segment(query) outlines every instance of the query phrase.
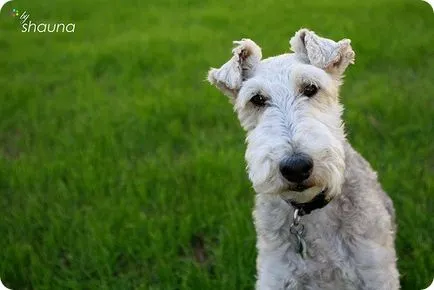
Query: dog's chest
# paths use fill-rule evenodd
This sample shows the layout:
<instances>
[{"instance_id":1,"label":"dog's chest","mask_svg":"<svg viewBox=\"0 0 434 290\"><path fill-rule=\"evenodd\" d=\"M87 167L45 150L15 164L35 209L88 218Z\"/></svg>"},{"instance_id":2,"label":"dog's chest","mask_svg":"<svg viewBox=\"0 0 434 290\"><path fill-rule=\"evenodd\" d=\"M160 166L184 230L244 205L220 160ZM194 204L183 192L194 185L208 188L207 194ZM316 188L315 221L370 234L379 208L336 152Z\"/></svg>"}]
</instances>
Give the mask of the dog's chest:
<instances>
[{"instance_id":1,"label":"dog's chest","mask_svg":"<svg viewBox=\"0 0 434 290\"><path fill-rule=\"evenodd\" d=\"M354 260L354 250L363 251L363 239L346 223L338 216L333 213L337 212L330 208L317 211L302 217L300 222L304 227L303 239L306 253L304 257L300 254L299 238L291 232L290 226L292 222L293 213L286 204L275 202L257 209L255 213L255 223L258 234L258 248L259 252L258 263L258 271L264 270L273 276L281 276L288 281L293 280L309 289L329 289L330 284L336 289L356 289L355 285L360 285L360 279L356 267L359 261ZM289 285L288 289L296 289Z\"/></svg>"},{"instance_id":2,"label":"dog's chest","mask_svg":"<svg viewBox=\"0 0 434 290\"><path fill-rule=\"evenodd\" d=\"M295 264L298 269L294 271L299 277L300 281L304 281L304 285L311 285L319 289L328 289L327 286L334 285L335 289L355 289L354 285L360 284L360 279L356 267L357 261L350 259L353 255L354 248L358 246L354 244L355 240L351 233L346 232L338 225L334 223L321 222L316 224L312 223L305 225L305 232L304 239L306 247L306 256L302 257L298 252L297 241L294 237L290 237L293 250L293 258L299 261Z\"/></svg>"}]
</instances>

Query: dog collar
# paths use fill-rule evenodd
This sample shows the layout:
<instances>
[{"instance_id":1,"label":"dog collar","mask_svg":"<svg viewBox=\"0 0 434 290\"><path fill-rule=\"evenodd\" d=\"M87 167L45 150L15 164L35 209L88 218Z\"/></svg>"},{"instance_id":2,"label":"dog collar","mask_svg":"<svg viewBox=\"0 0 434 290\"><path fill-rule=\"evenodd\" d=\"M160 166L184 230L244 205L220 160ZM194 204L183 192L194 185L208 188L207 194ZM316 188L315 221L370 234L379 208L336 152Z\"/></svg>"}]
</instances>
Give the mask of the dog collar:
<instances>
[{"instance_id":1,"label":"dog collar","mask_svg":"<svg viewBox=\"0 0 434 290\"><path fill-rule=\"evenodd\" d=\"M327 199L325 193L327 189L324 189L310 201L305 203L298 203L292 200L284 200L289 204L290 204L296 209L298 209L298 214L299 216L303 216L309 214L314 210L322 208L326 206L330 201L330 199Z\"/></svg>"}]
</instances>

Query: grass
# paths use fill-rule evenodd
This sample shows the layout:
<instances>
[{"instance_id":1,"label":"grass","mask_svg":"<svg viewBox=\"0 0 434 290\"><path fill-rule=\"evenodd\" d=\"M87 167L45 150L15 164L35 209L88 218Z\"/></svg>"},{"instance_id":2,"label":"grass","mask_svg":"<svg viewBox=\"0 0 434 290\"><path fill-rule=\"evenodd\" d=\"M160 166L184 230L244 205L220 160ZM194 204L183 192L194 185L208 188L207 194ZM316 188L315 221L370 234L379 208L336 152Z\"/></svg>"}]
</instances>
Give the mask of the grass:
<instances>
[{"instance_id":1,"label":"grass","mask_svg":"<svg viewBox=\"0 0 434 290\"><path fill-rule=\"evenodd\" d=\"M350 141L378 171L383 186L395 202L399 228L397 242L402 288L410 290L426 288L434 276L433 231L434 154L433 139L434 92L433 13L426 2L411 0L235 1L184 0L136 1L42 1L18 0L6 5L0 15L0 212L0 276L7 287L15 289L253 289L255 269L255 236L251 218L253 194L244 169L244 135L225 97L204 81L208 67L221 64L229 58L232 40L249 37L261 44L265 57L288 51L288 39L299 27L308 27L332 39L351 38L357 55L356 65L349 68L342 94L346 108L345 117ZM12 7L27 11L34 22L76 22L76 33L41 34L20 32L19 22L8 14Z\"/></svg>"}]
</instances>

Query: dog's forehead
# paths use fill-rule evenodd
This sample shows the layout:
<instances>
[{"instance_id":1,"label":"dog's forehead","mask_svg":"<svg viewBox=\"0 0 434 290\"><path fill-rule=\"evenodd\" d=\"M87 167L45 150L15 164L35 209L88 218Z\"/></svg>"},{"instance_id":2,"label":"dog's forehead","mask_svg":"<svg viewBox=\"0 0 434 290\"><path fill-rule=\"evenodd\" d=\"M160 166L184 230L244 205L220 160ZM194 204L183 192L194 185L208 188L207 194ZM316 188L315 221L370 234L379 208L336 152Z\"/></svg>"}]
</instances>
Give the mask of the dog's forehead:
<instances>
[{"instance_id":1,"label":"dog's forehead","mask_svg":"<svg viewBox=\"0 0 434 290\"><path fill-rule=\"evenodd\" d=\"M316 83L324 88L326 87L330 89L334 86L331 76L321 69L312 65L305 59L294 53L287 53L262 60L258 65L253 76L255 80L261 80L272 83L281 82L287 85L289 80L295 86L305 83Z\"/></svg>"},{"instance_id":2,"label":"dog's forehead","mask_svg":"<svg viewBox=\"0 0 434 290\"><path fill-rule=\"evenodd\" d=\"M295 54L291 53L270 57L261 61L258 66L256 71L256 75L260 75L265 77L269 76L270 77L275 77L279 75L286 75L291 72L292 68L293 68L299 64L307 64L300 57Z\"/></svg>"}]
</instances>

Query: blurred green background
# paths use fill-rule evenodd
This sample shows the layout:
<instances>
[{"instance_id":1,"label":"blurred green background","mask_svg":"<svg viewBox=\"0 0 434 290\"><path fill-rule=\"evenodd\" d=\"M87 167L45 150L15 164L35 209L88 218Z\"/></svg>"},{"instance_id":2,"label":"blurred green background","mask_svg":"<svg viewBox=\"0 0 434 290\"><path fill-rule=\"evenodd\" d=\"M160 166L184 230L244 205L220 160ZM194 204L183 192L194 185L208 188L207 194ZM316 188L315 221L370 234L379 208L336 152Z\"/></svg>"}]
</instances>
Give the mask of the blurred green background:
<instances>
[{"instance_id":1,"label":"blurred green background","mask_svg":"<svg viewBox=\"0 0 434 290\"><path fill-rule=\"evenodd\" d=\"M265 57L289 51L288 39L301 27L311 28L321 35L334 39L351 38L356 55L356 65L350 67L342 91L348 137L352 143L378 171L381 182L394 201L398 219L397 249L403 289L421 289L428 286L434 276L433 231L434 147L433 143L434 89L434 14L428 4L419 0L228 1L187 0L183 1L109 1L61 0L45 1L15 0L4 7L0 15L0 233L0 276L6 286L15 290L30 289L253 289L255 273L255 235L251 217L253 193L245 172L244 135L227 99L204 81L208 68L222 64L229 58L233 40L249 37L262 46ZM10 15L13 7L27 12L34 23L76 23L75 33L21 33L20 21Z\"/></svg>"}]
</instances>

